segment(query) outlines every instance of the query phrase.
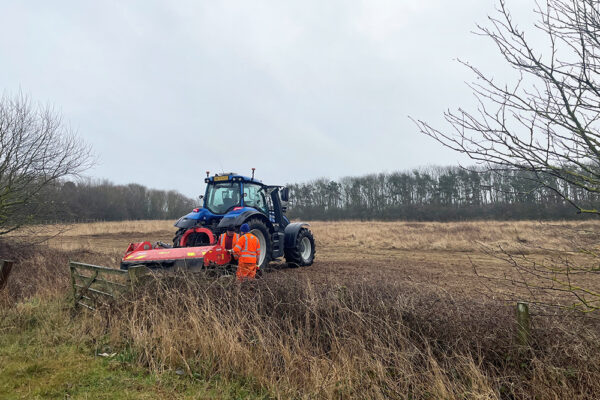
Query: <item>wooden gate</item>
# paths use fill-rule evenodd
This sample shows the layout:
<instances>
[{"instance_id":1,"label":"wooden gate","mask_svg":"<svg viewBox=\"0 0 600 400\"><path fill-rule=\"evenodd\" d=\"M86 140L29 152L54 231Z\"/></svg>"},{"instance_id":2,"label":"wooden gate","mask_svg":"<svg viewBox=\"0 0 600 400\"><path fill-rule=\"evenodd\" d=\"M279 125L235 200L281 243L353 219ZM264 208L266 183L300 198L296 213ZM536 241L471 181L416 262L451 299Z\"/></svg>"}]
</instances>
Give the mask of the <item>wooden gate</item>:
<instances>
[{"instance_id":1,"label":"wooden gate","mask_svg":"<svg viewBox=\"0 0 600 400\"><path fill-rule=\"evenodd\" d=\"M80 306L94 311L100 305L108 305L112 303L124 294L132 290L138 282L141 275L145 274L149 270L143 266L137 266L124 270L110 268L77 262L70 262L70 268L73 292L74 305L76 308Z\"/></svg>"}]
</instances>

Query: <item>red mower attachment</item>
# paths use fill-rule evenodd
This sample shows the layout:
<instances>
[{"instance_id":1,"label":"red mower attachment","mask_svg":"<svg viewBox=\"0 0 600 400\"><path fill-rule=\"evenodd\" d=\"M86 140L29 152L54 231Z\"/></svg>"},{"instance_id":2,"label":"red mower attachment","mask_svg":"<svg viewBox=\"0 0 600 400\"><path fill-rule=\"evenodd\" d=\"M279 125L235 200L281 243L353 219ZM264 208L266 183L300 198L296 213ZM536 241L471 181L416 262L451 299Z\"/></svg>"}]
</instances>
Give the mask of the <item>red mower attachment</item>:
<instances>
[{"instance_id":1,"label":"red mower attachment","mask_svg":"<svg viewBox=\"0 0 600 400\"><path fill-rule=\"evenodd\" d=\"M216 241L215 235L208 228L193 228L187 230L181 238L181 247L173 248L160 242L153 244L148 241L134 243L130 243L121 262L121 269L129 269L130 266L139 265L143 265L149 268L163 268L182 267L186 268L201 267L212 265L225 265L231 261L231 256L220 247L215 245ZM209 245L192 247L185 247L189 237L193 234L205 235L208 240ZM209 253L210 261L204 261L204 256Z\"/></svg>"},{"instance_id":2,"label":"red mower attachment","mask_svg":"<svg viewBox=\"0 0 600 400\"><path fill-rule=\"evenodd\" d=\"M215 266L221 266L229 264L232 262L232 257L229 251L222 247L218 245L205 253L204 258L204 267Z\"/></svg>"},{"instance_id":3,"label":"red mower attachment","mask_svg":"<svg viewBox=\"0 0 600 400\"><path fill-rule=\"evenodd\" d=\"M160 246L153 246L148 242L141 242L139 243L131 243L128 248L121 262L121 269L127 270L131 266L143 265L149 268L157 268L162 269L167 268L178 267L189 268L198 267L202 268L204 265L203 259L205 254L215 246L186 247L184 248L167 248ZM146 248L150 245L149 249Z\"/></svg>"},{"instance_id":4,"label":"red mower attachment","mask_svg":"<svg viewBox=\"0 0 600 400\"><path fill-rule=\"evenodd\" d=\"M218 267L232 263L232 257L229 251L219 245L215 245L192 247L185 247L171 248L159 242L155 244L145 241L146 242L131 243L128 247L121 262L121 268L126 270L133 266L143 265L149 268L157 268L162 269L166 268L181 267L188 269L193 268Z\"/></svg>"},{"instance_id":5,"label":"red mower attachment","mask_svg":"<svg viewBox=\"0 0 600 400\"><path fill-rule=\"evenodd\" d=\"M128 256L130 253L140 251L146 250L150 250L154 247L153 246L149 241L143 241L145 242L131 243L130 243L125 253L125 254L124 258Z\"/></svg>"}]
</instances>

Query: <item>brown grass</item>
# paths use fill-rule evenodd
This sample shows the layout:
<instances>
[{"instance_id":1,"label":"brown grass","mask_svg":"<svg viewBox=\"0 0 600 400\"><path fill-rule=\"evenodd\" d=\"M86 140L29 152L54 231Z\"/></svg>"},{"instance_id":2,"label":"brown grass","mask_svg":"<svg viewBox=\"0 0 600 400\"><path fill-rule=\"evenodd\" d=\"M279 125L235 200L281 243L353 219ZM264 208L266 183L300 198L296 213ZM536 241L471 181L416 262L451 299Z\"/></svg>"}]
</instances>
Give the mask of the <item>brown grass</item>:
<instances>
[{"instance_id":1,"label":"brown grass","mask_svg":"<svg viewBox=\"0 0 600 400\"><path fill-rule=\"evenodd\" d=\"M475 252L480 250L480 244L495 247L500 246L510 251L529 251L537 247L546 249L565 250L572 250L572 239L584 240L585 244L596 243L600 237L600 221L569 222L565 221L542 222L534 221L480 221L443 223L433 222L391 222L371 221L363 222L355 221L327 222L313 221L311 226L319 247L335 246L341 248L365 248L375 251L398 250L416 251L420 250L433 251ZM143 220L139 221L105 222L65 225L44 226L34 230L33 235L47 237L57 234L59 235L49 241L53 247L71 249L93 247L98 244L98 239L105 240L112 238L136 240L160 240L170 242L175 231L172 221ZM118 247L115 242L114 250L122 250L124 246L121 241Z\"/></svg>"},{"instance_id":2,"label":"brown grass","mask_svg":"<svg viewBox=\"0 0 600 400\"><path fill-rule=\"evenodd\" d=\"M135 362L157 372L179 368L196 377L247 377L280 398L436 398L456 399L535 398L593 398L600 390L600 350L598 344L598 324L594 319L534 306L534 328L531 346L522 349L514 343L514 306L489 295L481 295L484 288L472 273L471 257L489 272L507 271L507 267L482 250L481 244L508 248L542 258L545 248L575 252L573 238L592 243L600 225L593 223L416 223L349 222L335 223L317 222L312 225L318 244L318 262L312 267L267 273L262 281L239 285L230 276L211 280L202 274L150 280L145 288L115 310L102 310L94 315L84 314L75 321L92 339L132 353ZM101 227L75 227L83 237L69 234L50 240L51 249L18 250L21 268L16 269L3 303L33 296L50 297L68 294L67 258L114 265L118 256L117 241L144 234L161 238L173 232L168 223L138 222L121 226L106 224ZM68 243L70 251L55 249ZM88 238L97 251L88 250ZM31 278L27 270L36 271L36 278Z\"/></svg>"},{"instance_id":3,"label":"brown grass","mask_svg":"<svg viewBox=\"0 0 600 400\"><path fill-rule=\"evenodd\" d=\"M140 362L155 370L181 367L191 373L252 376L279 397L334 398L530 398L566 397L587 398L600 389L598 381L600 354L595 343L598 338L595 330L574 322L546 319L536 328L532 347L520 350L513 341L513 309L497 302L476 303L454 299L444 293L419 290L382 282L376 286L357 283L330 285L313 285L307 281L290 280L280 275L271 275L265 280L248 285L239 285L228 279L214 281L188 276L156 281L128 307L124 309L111 328L114 337L133 346Z\"/></svg>"},{"instance_id":4,"label":"brown grass","mask_svg":"<svg viewBox=\"0 0 600 400\"><path fill-rule=\"evenodd\" d=\"M442 223L434 222L355 222L348 221L335 223L319 222L311 224L320 245L333 245L347 247L387 250L474 252L479 251L482 244L493 247L501 246L507 250L530 250L536 247L568 250L572 248L572 238L575 233L584 234L586 239L598 239L600 232L600 222L551 222L519 221L515 222L489 221Z\"/></svg>"}]
</instances>

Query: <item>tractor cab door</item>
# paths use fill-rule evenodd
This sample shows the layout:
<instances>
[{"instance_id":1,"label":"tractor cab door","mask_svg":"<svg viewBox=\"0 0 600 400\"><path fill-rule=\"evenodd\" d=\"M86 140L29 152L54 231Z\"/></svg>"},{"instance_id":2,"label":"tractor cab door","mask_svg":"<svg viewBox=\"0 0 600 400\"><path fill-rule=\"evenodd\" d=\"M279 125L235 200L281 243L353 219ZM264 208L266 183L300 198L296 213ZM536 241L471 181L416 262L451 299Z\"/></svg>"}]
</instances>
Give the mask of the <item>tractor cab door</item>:
<instances>
[{"instance_id":1,"label":"tractor cab door","mask_svg":"<svg viewBox=\"0 0 600 400\"><path fill-rule=\"evenodd\" d=\"M243 206L255 208L257 210L266 215L269 215L269 202L265 186L256 183L252 183L244 182L243 187Z\"/></svg>"}]
</instances>

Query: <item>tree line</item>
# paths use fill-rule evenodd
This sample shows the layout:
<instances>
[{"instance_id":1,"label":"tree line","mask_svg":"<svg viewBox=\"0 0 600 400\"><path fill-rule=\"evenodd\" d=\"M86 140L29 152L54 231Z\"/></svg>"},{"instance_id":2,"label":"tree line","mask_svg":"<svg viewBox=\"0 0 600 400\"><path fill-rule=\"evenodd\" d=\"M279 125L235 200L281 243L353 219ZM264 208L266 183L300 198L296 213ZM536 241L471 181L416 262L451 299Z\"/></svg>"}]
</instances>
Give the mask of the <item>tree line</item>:
<instances>
[{"instance_id":1,"label":"tree line","mask_svg":"<svg viewBox=\"0 0 600 400\"><path fill-rule=\"evenodd\" d=\"M409 171L373 174L356 177L346 177L336 180L323 178L304 183L289 184L290 194L289 215L294 218L329 220L350 219L367 219L441 221L475 219L560 219L577 217L576 210L565 198L565 194L578 204L591 206L599 201L598 194L555 177L545 176L543 184L539 181L540 177L529 171L515 170L496 171L483 168L465 168L451 166L422 168Z\"/></svg>"},{"instance_id":2,"label":"tree line","mask_svg":"<svg viewBox=\"0 0 600 400\"><path fill-rule=\"evenodd\" d=\"M565 219L577 217L576 210L564 198L563 194L583 205L591 207L599 201L599 195L555 178L546 177L543 185L528 171L494 171L481 168L465 168L449 166L423 168L406 171L372 174L355 177L346 177L336 180L322 178L303 183L288 184L290 191L288 214L291 218L314 220L371 219L390 220L444 221L478 219ZM106 180L81 179L76 181L61 180L47 186L40 195L45 199L44 211L37 214L36 222L69 221L164 219L177 219L197 206L197 201L173 190L168 191L151 189L139 184L116 185Z\"/></svg>"},{"instance_id":3,"label":"tree line","mask_svg":"<svg viewBox=\"0 0 600 400\"><path fill-rule=\"evenodd\" d=\"M53 221L79 221L102 220L113 221L122 220L159 219L176 219L188 213L197 205L195 201L174 190L167 191L151 189L139 184L117 185L105 180L97 181L88 179L75 182L71 181L60 181L44 189L44 196L46 200L46 209L43 215L38 216L40 220Z\"/></svg>"},{"instance_id":4,"label":"tree line","mask_svg":"<svg viewBox=\"0 0 600 400\"><path fill-rule=\"evenodd\" d=\"M579 204L591 207L600 200L599 195L556 178L545 176L543 185L531 172L518 170L506 171L495 171L482 168L465 168L448 166L426 168L343 178L336 180L322 178L303 183L288 184L290 191L290 201L288 205L288 215L292 218L327 220L359 219L441 221L480 219L567 219L577 217L576 211L564 197L564 193ZM44 192L47 219L63 221L163 219L177 219L197 206L197 202L174 190L168 191L151 189L139 184L117 185L105 180L97 181L88 179L76 181L60 181L46 188Z\"/></svg>"}]
</instances>

